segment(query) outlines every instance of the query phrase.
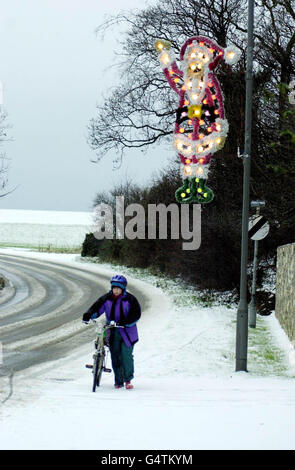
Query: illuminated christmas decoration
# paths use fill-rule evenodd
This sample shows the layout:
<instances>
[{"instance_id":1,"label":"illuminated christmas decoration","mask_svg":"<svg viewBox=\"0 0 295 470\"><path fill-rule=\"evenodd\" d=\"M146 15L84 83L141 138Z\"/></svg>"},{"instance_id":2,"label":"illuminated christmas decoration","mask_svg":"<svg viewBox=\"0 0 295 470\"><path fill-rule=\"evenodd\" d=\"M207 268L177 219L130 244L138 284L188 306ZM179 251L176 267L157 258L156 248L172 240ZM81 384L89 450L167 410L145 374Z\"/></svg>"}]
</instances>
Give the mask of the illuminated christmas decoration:
<instances>
[{"instance_id":1,"label":"illuminated christmas decoration","mask_svg":"<svg viewBox=\"0 0 295 470\"><path fill-rule=\"evenodd\" d=\"M176 201L183 203L206 203L211 202L214 196L213 191L205 185L208 175L211 157L223 147L228 133L228 123L224 114L223 97L219 83L214 73L215 69L222 59L229 65L235 64L240 59L240 51L234 46L223 48L207 37L195 36L187 40L183 45L180 52L180 63L178 67L169 41L158 39L155 44L163 71L170 86L179 95L179 103L174 132L174 146L180 159L183 184L176 192Z\"/></svg>"}]
</instances>

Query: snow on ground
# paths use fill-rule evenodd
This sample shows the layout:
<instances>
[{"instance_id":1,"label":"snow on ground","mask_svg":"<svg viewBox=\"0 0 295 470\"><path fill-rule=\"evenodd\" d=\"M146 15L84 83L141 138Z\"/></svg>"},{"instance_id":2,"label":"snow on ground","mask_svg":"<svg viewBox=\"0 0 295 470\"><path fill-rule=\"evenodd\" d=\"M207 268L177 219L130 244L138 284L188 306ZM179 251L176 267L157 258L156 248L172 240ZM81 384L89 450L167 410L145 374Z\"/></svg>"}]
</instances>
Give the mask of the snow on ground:
<instances>
[{"instance_id":1,"label":"snow on ground","mask_svg":"<svg viewBox=\"0 0 295 470\"><path fill-rule=\"evenodd\" d=\"M24 246L45 246L52 245L56 247L71 248L81 246L85 238L85 234L93 230L93 213L89 212L61 211L16 210L4 209L0 209L0 236L1 244L17 245Z\"/></svg>"},{"instance_id":2,"label":"snow on ground","mask_svg":"<svg viewBox=\"0 0 295 470\"><path fill-rule=\"evenodd\" d=\"M93 216L92 212L63 211L26 210L6 209L0 209L0 219L1 223L26 224L26 223L33 224L41 224L46 225L50 224L55 225L91 225L93 221Z\"/></svg>"},{"instance_id":3,"label":"snow on ground","mask_svg":"<svg viewBox=\"0 0 295 470\"><path fill-rule=\"evenodd\" d=\"M181 290L166 283L166 288L155 287L150 279L140 280L135 270L133 279L130 270L119 269L128 276L131 293L133 285L141 288L150 301L138 324L140 339L134 350L135 364L134 390L114 390L112 374L104 374L101 385L95 394L91 392L92 373L83 366L91 361L93 344L86 345L63 359L33 367L14 376L13 395L0 407L0 449L58 449L73 450L95 449L159 450L236 449L295 449L295 368L294 349L274 316L258 318L256 331L249 334L249 347L248 372L234 372L236 307L217 306L205 307L187 302L183 308L174 299L181 294ZM5 251L79 266L92 272L114 274L114 266L82 262L76 255L62 255L16 250ZM266 344L255 347L256 342ZM188 295L183 289L182 296Z\"/></svg>"}]
</instances>

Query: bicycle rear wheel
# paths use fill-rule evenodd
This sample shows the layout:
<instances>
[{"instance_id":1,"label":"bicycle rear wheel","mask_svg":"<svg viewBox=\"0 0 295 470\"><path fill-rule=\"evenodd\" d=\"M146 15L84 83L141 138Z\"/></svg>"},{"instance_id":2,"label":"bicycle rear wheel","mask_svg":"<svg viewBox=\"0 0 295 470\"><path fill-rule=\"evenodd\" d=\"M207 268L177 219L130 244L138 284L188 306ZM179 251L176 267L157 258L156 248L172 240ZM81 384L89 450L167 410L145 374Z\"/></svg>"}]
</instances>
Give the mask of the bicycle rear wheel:
<instances>
[{"instance_id":1,"label":"bicycle rear wheel","mask_svg":"<svg viewBox=\"0 0 295 470\"><path fill-rule=\"evenodd\" d=\"M103 369L103 357L98 353L96 357L96 358L93 371L93 384L92 391L95 392L96 388L96 387L100 385L101 377Z\"/></svg>"}]
</instances>

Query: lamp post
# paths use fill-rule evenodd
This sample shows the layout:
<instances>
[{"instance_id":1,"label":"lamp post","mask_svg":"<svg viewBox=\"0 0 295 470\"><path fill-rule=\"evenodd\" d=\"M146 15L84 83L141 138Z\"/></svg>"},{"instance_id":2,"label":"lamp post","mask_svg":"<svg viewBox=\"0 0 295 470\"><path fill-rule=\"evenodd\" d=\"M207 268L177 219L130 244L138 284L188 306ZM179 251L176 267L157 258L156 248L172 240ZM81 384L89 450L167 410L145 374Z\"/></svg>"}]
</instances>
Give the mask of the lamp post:
<instances>
[{"instance_id":1,"label":"lamp post","mask_svg":"<svg viewBox=\"0 0 295 470\"><path fill-rule=\"evenodd\" d=\"M247 275L248 253L248 233L249 201L250 172L251 164L251 144L252 104L253 74L253 41L254 19L254 0L248 0L248 31L247 54L246 85L245 132L243 163L244 167L243 188L242 232L241 253L240 290L240 299L237 314L236 341L236 371L247 371L248 328L248 313L247 290Z\"/></svg>"}]
</instances>

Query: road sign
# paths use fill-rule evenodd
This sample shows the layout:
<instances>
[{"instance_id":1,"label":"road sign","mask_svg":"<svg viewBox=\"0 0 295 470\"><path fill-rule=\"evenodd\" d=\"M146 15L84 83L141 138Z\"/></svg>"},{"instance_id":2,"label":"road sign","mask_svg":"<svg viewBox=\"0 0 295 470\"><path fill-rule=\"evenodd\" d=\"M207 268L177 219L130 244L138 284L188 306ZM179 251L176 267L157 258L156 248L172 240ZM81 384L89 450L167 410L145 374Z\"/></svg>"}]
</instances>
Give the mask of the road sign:
<instances>
[{"instance_id":1,"label":"road sign","mask_svg":"<svg viewBox=\"0 0 295 470\"><path fill-rule=\"evenodd\" d=\"M261 240L267 236L269 232L269 224L267 220L264 216L255 215L249 218L248 233L248 237L253 240Z\"/></svg>"}]
</instances>

